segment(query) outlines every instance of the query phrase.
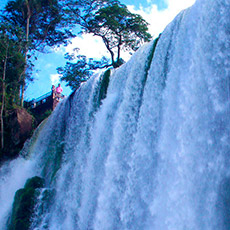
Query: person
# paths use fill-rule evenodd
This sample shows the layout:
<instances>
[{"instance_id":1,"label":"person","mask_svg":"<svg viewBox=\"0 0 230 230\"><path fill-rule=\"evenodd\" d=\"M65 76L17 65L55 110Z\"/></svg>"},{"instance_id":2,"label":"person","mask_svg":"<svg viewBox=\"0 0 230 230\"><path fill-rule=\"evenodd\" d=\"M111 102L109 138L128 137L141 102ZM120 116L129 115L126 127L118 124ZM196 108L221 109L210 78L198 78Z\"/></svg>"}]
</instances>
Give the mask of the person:
<instances>
[{"instance_id":1,"label":"person","mask_svg":"<svg viewBox=\"0 0 230 230\"><path fill-rule=\"evenodd\" d=\"M31 107L34 108L36 107L36 102L34 98L32 101L32 103Z\"/></svg>"},{"instance_id":2,"label":"person","mask_svg":"<svg viewBox=\"0 0 230 230\"><path fill-rule=\"evenodd\" d=\"M63 90L59 82L57 89L56 87L56 97L58 101L59 101L62 96L62 92Z\"/></svg>"},{"instance_id":3,"label":"person","mask_svg":"<svg viewBox=\"0 0 230 230\"><path fill-rule=\"evenodd\" d=\"M51 87L53 99L56 97L56 90L55 85L52 85L52 89Z\"/></svg>"},{"instance_id":4,"label":"person","mask_svg":"<svg viewBox=\"0 0 230 230\"><path fill-rule=\"evenodd\" d=\"M52 85L51 89L53 93L54 92L56 91L55 85Z\"/></svg>"},{"instance_id":5,"label":"person","mask_svg":"<svg viewBox=\"0 0 230 230\"><path fill-rule=\"evenodd\" d=\"M57 89L56 87L56 90L57 94L61 95L59 94L61 94L63 90L59 82Z\"/></svg>"}]
</instances>

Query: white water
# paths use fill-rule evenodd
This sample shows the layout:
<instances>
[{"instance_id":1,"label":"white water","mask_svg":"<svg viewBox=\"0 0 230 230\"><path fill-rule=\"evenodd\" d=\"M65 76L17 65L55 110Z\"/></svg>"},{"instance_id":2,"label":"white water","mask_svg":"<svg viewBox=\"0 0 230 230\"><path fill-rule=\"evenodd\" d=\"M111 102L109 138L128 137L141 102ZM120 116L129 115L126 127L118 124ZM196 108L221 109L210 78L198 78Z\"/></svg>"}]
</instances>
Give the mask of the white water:
<instances>
[{"instance_id":1,"label":"white water","mask_svg":"<svg viewBox=\"0 0 230 230\"><path fill-rule=\"evenodd\" d=\"M55 199L43 213L39 212L39 208L42 204L43 193L40 195L33 218L31 229L68 230L193 230L226 230L230 228L230 172L229 168L230 138L230 95L229 91L230 79L230 3L224 0L199 0L194 6L180 13L162 34L158 42L150 68L147 73L148 62L153 46L152 42L139 49L129 62L121 67L112 74L106 98L102 101L102 105L98 109L96 100L101 83L99 75L91 79L72 96L61 103L45 124L39 129L38 134L24 150L28 157L18 159L2 166L0 170L1 181L0 186L0 228L5 230L15 191L23 187L26 180L35 175L45 177L47 189L56 191Z\"/></svg>"}]
</instances>

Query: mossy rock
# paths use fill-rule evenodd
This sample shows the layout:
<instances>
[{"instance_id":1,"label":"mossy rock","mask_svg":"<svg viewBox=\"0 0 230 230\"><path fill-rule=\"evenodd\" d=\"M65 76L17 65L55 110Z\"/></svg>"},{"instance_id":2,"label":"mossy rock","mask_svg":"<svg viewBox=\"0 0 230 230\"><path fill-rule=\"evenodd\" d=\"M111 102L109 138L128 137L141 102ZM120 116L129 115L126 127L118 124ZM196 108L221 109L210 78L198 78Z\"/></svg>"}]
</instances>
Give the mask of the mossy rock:
<instances>
[{"instance_id":1,"label":"mossy rock","mask_svg":"<svg viewBox=\"0 0 230 230\"><path fill-rule=\"evenodd\" d=\"M41 178L36 176L32 178L28 179L23 189L19 189L16 193L14 199L13 207L11 216L9 220L8 230L25 230L29 229L31 222L30 224L31 217L33 213L36 198L37 194L36 193L36 189L44 187L44 179Z\"/></svg>"},{"instance_id":2,"label":"mossy rock","mask_svg":"<svg viewBox=\"0 0 230 230\"><path fill-rule=\"evenodd\" d=\"M108 86L109 86L111 71L111 69L107 69L104 74L102 79L99 95L99 105L103 99L106 98Z\"/></svg>"},{"instance_id":3,"label":"mossy rock","mask_svg":"<svg viewBox=\"0 0 230 230\"><path fill-rule=\"evenodd\" d=\"M43 188L44 186L44 179L41 178L37 176L34 177L27 180L25 185L25 189L30 188L36 189L37 188Z\"/></svg>"}]
</instances>

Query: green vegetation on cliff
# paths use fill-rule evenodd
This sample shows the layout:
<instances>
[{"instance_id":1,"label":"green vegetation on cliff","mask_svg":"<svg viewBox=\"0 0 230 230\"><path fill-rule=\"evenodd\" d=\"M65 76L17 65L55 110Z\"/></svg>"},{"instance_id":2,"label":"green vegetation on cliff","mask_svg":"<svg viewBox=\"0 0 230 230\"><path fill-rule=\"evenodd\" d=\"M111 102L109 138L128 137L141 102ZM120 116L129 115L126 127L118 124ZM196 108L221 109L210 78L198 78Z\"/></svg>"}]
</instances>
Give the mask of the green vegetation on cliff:
<instances>
[{"instance_id":1,"label":"green vegetation on cliff","mask_svg":"<svg viewBox=\"0 0 230 230\"><path fill-rule=\"evenodd\" d=\"M36 176L30 179L28 179L23 189L19 189L16 193L14 199L13 207L11 216L9 220L8 230L25 230L29 229L31 223L31 219L35 205L36 199L38 194L37 189L44 187L44 180L41 178Z\"/></svg>"}]
</instances>

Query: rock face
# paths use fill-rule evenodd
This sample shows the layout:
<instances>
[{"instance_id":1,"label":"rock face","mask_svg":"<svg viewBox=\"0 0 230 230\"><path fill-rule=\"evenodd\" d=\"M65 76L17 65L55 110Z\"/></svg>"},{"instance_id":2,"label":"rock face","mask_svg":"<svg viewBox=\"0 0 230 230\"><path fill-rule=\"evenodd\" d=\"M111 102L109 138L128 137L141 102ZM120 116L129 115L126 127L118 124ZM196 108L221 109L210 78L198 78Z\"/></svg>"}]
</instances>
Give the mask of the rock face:
<instances>
[{"instance_id":1,"label":"rock face","mask_svg":"<svg viewBox=\"0 0 230 230\"><path fill-rule=\"evenodd\" d=\"M26 139L30 136L32 129L33 120L32 117L25 109L21 108L20 109L16 109L12 112L10 122L10 128L11 138L14 145L18 145L23 142L24 143Z\"/></svg>"},{"instance_id":2,"label":"rock face","mask_svg":"<svg viewBox=\"0 0 230 230\"><path fill-rule=\"evenodd\" d=\"M39 195L39 190L37 189L44 187L44 179L36 176L35 177L28 179L23 189L20 189L16 192L14 200L13 207L10 219L9 218L9 223L8 230L26 230L30 228L30 224L35 204L35 200L38 195Z\"/></svg>"},{"instance_id":3,"label":"rock face","mask_svg":"<svg viewBox=\"0 0 230 230\"><path fill-rule=\"evenodd\" d=\"M7 149L8 149L7 153L8 157L12 157L17 155L19 151L22 147L24 143L30 136L33 129L33 117L23 108L12 110L9 116L8 125L8 132L10 136L7 139Z\"/></svg>"}]
</instances>

